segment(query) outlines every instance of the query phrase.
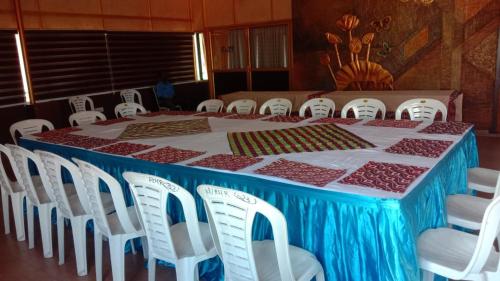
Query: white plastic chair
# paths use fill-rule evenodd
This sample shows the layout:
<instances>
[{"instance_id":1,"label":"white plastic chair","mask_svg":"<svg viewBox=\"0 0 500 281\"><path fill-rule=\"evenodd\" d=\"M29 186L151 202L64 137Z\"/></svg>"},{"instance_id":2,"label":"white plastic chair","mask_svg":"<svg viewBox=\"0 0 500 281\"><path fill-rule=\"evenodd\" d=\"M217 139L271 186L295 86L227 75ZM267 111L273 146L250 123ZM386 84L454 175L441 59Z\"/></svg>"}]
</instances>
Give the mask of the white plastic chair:
<instances>
[{"instance_id":1,"label":"white plastic chair","mask_svg":"<svg viewBox=\"0 0 500 281\"><path fill-rule=\"evenodd\" d=\"M134 89L126 89L121 91L120 92L120 96L124 104L125 103L137 103L143 106L142 99L141 93Z\"/></svg>"},{"instance_id":2,"label":"white plastic chair","mask_svg":"<svg viewBox=\"0 0 500 281\"><path fill-rule=\"evenodd\" d=\"M72 112L75 113L89 110L90 111L94 111L94 105L93 101L90 97L86 96L75 96L69 98L68 101ZM87 108L87 104L89 105L88 109Z\"/></svg>"},{"instance_id":3,"label":"white plastic chair","mask_svg":"<svg viewBox=\"0 0 500 281\"><path fill-rule=\"evenodd\" d=\"M263 114L262 115L266 113L267 108L269 108L271 115L283 115L288 116L291 114L292 108L292 103L290 100L283 98L274 98L267 101L261 106L259 110L259 114Z\"/></svg>"},{"instance_id":4,"label":"white plastic chair","mask_svg":"<svg viewBox=\"0 0 500 281\"><path fill-rule=\"evenodd\" d=\"M447 212L447 219L449 224L458 226L474 230L479 230L486 210L492 200L475 196L463 194L457 194L455 195L449 195L446 200ZM493 198L497 198L500 193L500 173L497 172L495 183L491 183L494 189L494 193ZM469 180L469 186L472 184Z\"/></svg>"},{"instance_id":5,"label":"white plastic chair","mask_svg":"<svg viewBox=\"0 0 500 281\"><path fill-rule=\"evenodd\" d=\"M217 99L211 99L201 102L197 107L197 112L201 112L205 109L206 112L221 112L223 108L224 104L225 103L221 100Z\"/></svg>"},{"instance_id":6,"label":"white plastic chair","mask_svg":"<svg viewBox=\"0 0 500 281\"><path fill-rule=\"evenodd\" d=\"M107 120L105 115L103 113L96 111L82 111L80 112L74 113L70 115L68 119L71 126L79 126L87 124L91 124L96 122L99 121L103 121Z\"/></svg>"},{"instance_id":7,"label":"white plastic chair","mask_svg":"<svg viewBox=\"0 0 500 281\"><path fill-rule=\"evenodd\" d=\"M26 135L38 133L42 132L44 127L50 130L54 130L54 125L50 121L42 119L29 119L21 121L14 123L10 126L10 133L13 140L16 145L17 143L16 133L18 133L21 137Z\"/></svg>"},{"instance_id":8,"label":"white plastic chair","mask_svg":"<svg viewBox=\"0 0 500 281\"><path fill-rule=\"evenodd\" d=\"M86 234L86 225L88 221L92 219L89 205L82 176L79 168L71 162L55 154L49 152L37 150L35 153L40 159L44 166L46 172L45 185L49 187L50 193L56 202L57 216L57 223L59 262L60 266L65 263L64 231L64 220L69 219L71 223L78 275L83 276L87 275L87 257ZM100 195L106 213L110 213L114 211L114 207L110 193L101 192ZM68 172L72 179L73 183L63 183L63 173L64 169ZM75 192L68 194L70 190Z\"/></svg>"},{"instance_id":9,"label":"white plastic chair","mask_svg":"<svg viewBox=\"0 0 500 281\"><path fill-rule=\"evenodd\" d=\"M418 239L419 264L424 271L424 281L434 280L434 274L440 275L450 279L459 280L500 280L500 273L499 266L500 258L498 253L494 250L493 244L499 233L500 217L500 197L496 197L487 208L481 226L479 236L456 230L449 228L440 228L428 230L422 233Z\"/></svg>"},{"instance_id":10,"label":"white plastic chair","mask_svg":"<svg viewBox=\"0 0 500 281\"><path fill-rule=\"evenodd\" d=\"M229 113L233 112L234 108L238 114L254 114L257 106L256 102L254 100L246 99L242 99L231 102L227 107L227 110L225 110Z\"/></svg>"},{"instance_id":11,"label":"white plastic chair","mask_svg":"<svg viewBox=\"0 0 500 281\"><path fill-rule=\"evenodd\" d=\"M376 119L377 114L380 110L381 114L381 119L385 119L386 109L385 104L381 101L376 99L370 98L359 98L361 99L356 99L349 102L344 106L341 112L341 118L347 118L347 114L350 109L352 109L354 113L355 118L357 119L372 120Z\"/></svg>"},{"instance_id":12,"label":"white plastic chair","mask_svg":"<svg viewBox=\"0 0 500 281\"><path fill-rule=\"evenodd\" d=\"M148 281L155 281L155 268L157 258L174 264L176 269L176 280L181 281L199 280L197 267L199 262L209 259L217 255L207 223L198 222L195 200L191 194L180 186L161 178L155 176L130 172L124 172L123 177L130 185L141 219L142 225L145 231L149 246L148 275ZM171 226L166 212L167 206L167 200L170 194L177 198L180 202L187 222L181 222Z\"/></svg>"},{"instance_id":13,"label":"white plastic chair","mask_svg":"<svg viewBox=\"0 0 500 281\"><path fill-rule=\"evenodd\" d=\"M315 98L307 101L300 107L299 112L299 116L301 117L305 117L305 113L308 108L310 110L312 117L322 118L327 117L332 117L334 116L335 108L335 104L333 100L326 98Z\"/></svg>"},{"instance_id":14,"label":"white plastic chair","mask_svg":"<svg viewBox=\"0 0 500 281\"><path fill-rule=\"evenodd\" d=\"M95 227L94 232L96 272L96 281L102 281L102 245L103 235L107 237L109 243L113 281L125 281L124 249L126 242L132 239L145 236L139 221L138 215L134 206L126 207L121 187L117 180L107 173L95 166L82 160L73 159L77 164L81 170L85 185L87 197L89 201L90 211L93 218ZM107 215L100 197L99 186L99 182L103 182L109 189L111 193L112 199L116 212L111 214ZM142 244L146 247L147 242ZM146 249L143 253L147 253Z\"/></svg>"},{"instance_id":15,"label":"white plastic chair","mask_svg":"<svg viewBox=\"0 0 500 281\"><path fill-rule=\"evenodd\" d=\"M25 241L24 210L23 204L26 193L23 187L16 181L11 181L8 176L5 170L4 163L0 157L0 184L2 200L2 206L5 234L10 234L9 210L9 197L11 199L16 232L16 237L18 241ZM8 160L9 165L12 166L15 162L12 157L10 149L5 146L0 144L0 156L5 156Z\"/></svg>"},{"instance_id":16,"label":"white plastic chair","mask_svg":"<svg viewBox=\"0 0 500 281\"><path fill-rule=\"evenodd\" d=\"M428 121L434 121L436 115L439 110L442 115L442 121L446 121L447 115L447 106L440 101L435 99L423 98L418 98L416 99L412 99L404 102L396 108L395 119L397 120L401 120L402 113L405 111L408 111L411 120Z\"/></svg>"},{"instance_id":17,"label":"white plastic chair","mask_svg":"<svg viewBox=\"0 0 500 281\"><path fill-rule=\"evenodd\" d=\"M477 167L468 169L468 190L474 190L487 193L493 193L497 190L500 179L500 171L485 168Z\"/></svg>"},{"instance_id":18,"label":"white plastic chair","mask_svg":"<svg viewBox=\"0 0 500 281\"><path fill-rule=\"evenodd\" d=\"M147 113L147 112L145 108L141 105L136 103L121 103L116 106L114 111L117 118L131 116L137 115L139 111L140 114Z\"/></svg>"},{"instance_id":19,"label":"white plastic chair","mask_svg":"<svg viewBox=\"0 0 500 281\"><path fill-rule=\"evenodd\" d=\"M12 168L18 181L26 192L27 198L26 203L28 227L28 245L31 250L34 246L34 207L37 207L43 248L44 257L48 258L53 256L52 241L52 234L51 215L52 211L56 206L55 202L45 188L43 178L46 177L45 170L39 157L32 152L16 145L10 145L5 145L10 149L12 157L15 163ZM33 162L40 176L33 176L31 173L29 163Z\"/></svg>"},{"instance_id":20,"label":"white plastic chair","mask_svg":"<svg viewBox=\"0 0 500 281\"><path fill-rule=\"evenodd\" d=\"M299 281L312 280L315 276L317 281L324 281L324 275L323 268L314 255L303 249L288 244L287 224L284 216L277 208L258 198L243 192L207 185L201 185L196 189L203 199L211 231L219 256L223 262L226 280L256 280L265 281L276 280ZM252 224L257 213L264 215L270 222L272 228L274 240L252 241Z\"/></svg>"}]
</instances>

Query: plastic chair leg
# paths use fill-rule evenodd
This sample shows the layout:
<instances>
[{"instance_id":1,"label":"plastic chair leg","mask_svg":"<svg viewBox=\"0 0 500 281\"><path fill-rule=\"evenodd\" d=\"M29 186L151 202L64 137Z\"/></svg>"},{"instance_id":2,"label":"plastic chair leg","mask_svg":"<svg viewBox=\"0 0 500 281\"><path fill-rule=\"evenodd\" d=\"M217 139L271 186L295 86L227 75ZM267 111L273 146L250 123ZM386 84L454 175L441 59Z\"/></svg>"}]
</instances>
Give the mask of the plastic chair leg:
<instances>
[{"instance_id":1,"label":"plastic chair leg","mask_svg":"<svg viewBox=\"0 0 500 281\"><path fill-rule=\"evenodd\" d=\"M135 255L137 254L137 252L135 248L134 239L131 239L130 242L132 254Z\"/></svg>"},{"instance_id":2,"label":"plastic chair leg","mask_svg":"<svg viewBox=\"0 0 500 281\"><path fill-rule=\"evenodd\" d=\"M120 235L116 236L108 237L109 241L110 251L111 262L113 281L125 281L124 266L124 250L125 242Z\"/></svg>"},{"instance_id":3,"label":"plastic chair leg","mask_svg":"<svg viewBox=\"0 0 500 281\"><path fill-rule=\"evenodd\" d=\"M52 233L51 216L51 212L53 207L46 204L44 204L38 207L39 215L39 219L40 227L42 238L43 253L45 258L50 258L53 256L52 241Z\"/></svg>"},{"instance_id":4,"label":"plastic chair leg","mask_svg":"<svg viewBox=\"0 0 500 281\"><path fill-rule=\"evenodd\" d=\"M103 238L101 233L96 229L94 229L94 241L95 255L96 281L102 281L102 243L103 245L102 238Z\"/></svg>"},{"instance_id":5,"label":"plastic chair leg","mask_svg":"<svg viewBox=\"0 0 500 281\"><path fill-rule=\"evenodd\" d=\"M24 202L24 195L20 193L13 193L15 194L11 194L11 198L13 209L13 214L15 223L17 240L20 241L24 241L25 239L24 215L23 200Z\"/></svg>"},{"instance_id":6,"label":"plastic chair leg","mask_svg":"<svg viewBox=\"0 0 500 281\"><path fill-rule=\"evenodd\" d=\"M64 233L65 221L64 217L58 215L57 218L57 229L58 245L59 261L59 265L61 265L65 263L65 259L64 242Z\"/></svg>"},{"instance_id":7,"label":"plastic chair leg","mask_svg":"<svg viewBox=\"0 0 500 281\"><path fill-rule=\"evenodd\" d=\"M423 270L422 269L422 273L423 277L422 280L425 281L434 281L434 273L432 272L427 271Z\"/></svg>"},{"instance_id":8,"label":"plastic chair leg","mask_svg":"<svg viewBox=\"0 0 500 281\"><path fill-rule=\"evenodd\" d=\"M1 192L2 201L3 217L4 226L5 234L9 234L10 232L9 212L9 196L5 190L0 188Z\"/></svg>"},{"instance_id":9,"label":"plastic chair leg","mask_svg":"<svg viewBox=\"0 0 500 281\"><path fill-rule=\"evenodd\" d=\"M86 231L85 227L87 222L81 217L75 217L71 219L72 230L74 245L77 267L77 272L78 276L83 276L87 275L87 262L86 239Z\"/></svg>"},{"instance_id":10,"label":"plastic chair leg","mask_svg":"<svg viewBox=\"0 0 500 281\"><path fill-rule=\"evenodd\" d=\"M149 252L148 245L146 237L142 237L141 239L142 243L142 247L143 255L144 259L148 259L149 257Z\"/></svg>"},{"instance_id":11,"label":"plastic chair leg","mask_svg":"<svg viewBox=\"0 0 500 281\"><path fill-rule=\"evenodd\" d=\"M148 259L148 281L155 281L156 262L156 258L154 258L152 257Z\"/></svg>"},{"instance_id":12,"label":"plastic chair leg","mask_svg":"<svg viewBox=\"0 0 500 281\"><path fill-rule=\"evenodd\" d=\"M192 280L198 281L199 279L198 268L197 263L190 259L182 259L177 262L175 266L176 268L176 280L179 281L194 281Z\"/></svg>"},{"instance_id":13,"label":"plastic chair leg","mask_svg":"<svg viewBox=\"0 0 500 281\"><path fill-rule=\"evenodd\" d=\"M29 249L33 249L34 247L34 207L33 205L27 197L26 202L27 213L28 233L28 241Z\"/></svg>"}]
</instances>

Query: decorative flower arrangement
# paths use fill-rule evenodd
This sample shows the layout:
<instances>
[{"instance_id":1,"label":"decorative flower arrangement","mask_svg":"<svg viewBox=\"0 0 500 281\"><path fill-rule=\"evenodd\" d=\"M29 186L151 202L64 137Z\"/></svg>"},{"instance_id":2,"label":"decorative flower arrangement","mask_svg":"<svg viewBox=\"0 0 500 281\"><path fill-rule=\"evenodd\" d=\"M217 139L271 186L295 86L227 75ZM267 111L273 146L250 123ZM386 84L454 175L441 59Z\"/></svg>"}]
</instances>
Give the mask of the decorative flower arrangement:
<instances>
[{"instance_id":1,"label":"decorative flower arrangement","mask_svg":"<svg viewBox=\"0 0 500 281\"><path fill-rule=\"evenodd\" d=\"M338 90L393 90L393 78L391 74L379 64L370 61L371 44L375 38L375 33L367 33L360 37L353 36L353 30L359 26L360 21L358 17L354 15L346 14L336 21L336 26L341 30L347 33L348 40L345 43L339 35L329 32L325 33L326 40L332 46L336 56L336 63L339 69L335 72L333 69L330 54L326 52L320 56L320 63L328 67L332 79L336 85ZM350 53L350 61L343 64L338 47L343 44L347 45ZM365 47L364 59L360 59L360 55Z\"/></svg>"}]
</instances>

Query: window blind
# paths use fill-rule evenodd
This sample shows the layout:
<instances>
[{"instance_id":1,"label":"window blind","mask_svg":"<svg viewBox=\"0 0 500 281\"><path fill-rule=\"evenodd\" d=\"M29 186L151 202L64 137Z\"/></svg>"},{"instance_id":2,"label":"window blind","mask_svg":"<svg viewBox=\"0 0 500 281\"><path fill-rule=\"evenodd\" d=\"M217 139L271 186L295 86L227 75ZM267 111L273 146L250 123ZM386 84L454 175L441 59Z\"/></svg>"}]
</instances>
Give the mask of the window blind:
<instances>
[{"instance_id":1,"label":"window blind","mask_svg":"<svg viewBox=\"0 0 500 281\"><path fill-rule=\"evenodd\" d=\"M0 106L4 105L15 104L24 102L24 92L20 67L15 37L16 31L12 30L0 30Z\"/></svg>"}]
</instances>

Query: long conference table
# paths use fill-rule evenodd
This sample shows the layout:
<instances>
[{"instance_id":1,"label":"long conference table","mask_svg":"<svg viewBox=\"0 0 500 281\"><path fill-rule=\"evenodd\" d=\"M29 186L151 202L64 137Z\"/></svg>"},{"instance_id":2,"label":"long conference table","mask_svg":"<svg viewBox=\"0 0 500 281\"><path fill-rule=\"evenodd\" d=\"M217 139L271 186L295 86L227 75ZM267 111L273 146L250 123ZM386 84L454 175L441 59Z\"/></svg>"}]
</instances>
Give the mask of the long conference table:
<instances>
[{"instance_id":1,"label":"long conference table","mask_svg":"<svg viewBox=\"0 0 500 281\"><path fill-rule=\"evenodd\" d=\"M201 184L211 184L249 192L265 200L281 210L287 219L289 243L312 252L323 266L327 280L398 280L420 280L416 242L420 233L427 229L446 225L445 197L450 194L466 192L466 169L478 165L477 147L472 125L456 122L446 123L436 122L431 124L411 121L369 121L349 119L316 119L312 118L228 115L223 113L160 112L108 121L74 128L61 129L21 139L21 145L27 148L51 151L69 159L74 157L93 163L117 178L121 184L128 203L132 204L133 200L121 173L127 171L136 171L161 176L183 186L195 196L199 220L207 221L202 201L196 193L196 187ZM216 257L199 265L203 280L223 280L222 262ZM254 239L272 239L272 231L268 222L260 217L255 220ZM168 204L167 209L174 222L183 220L180 206L174 201Z\"/></svg>"}]
</instances>

